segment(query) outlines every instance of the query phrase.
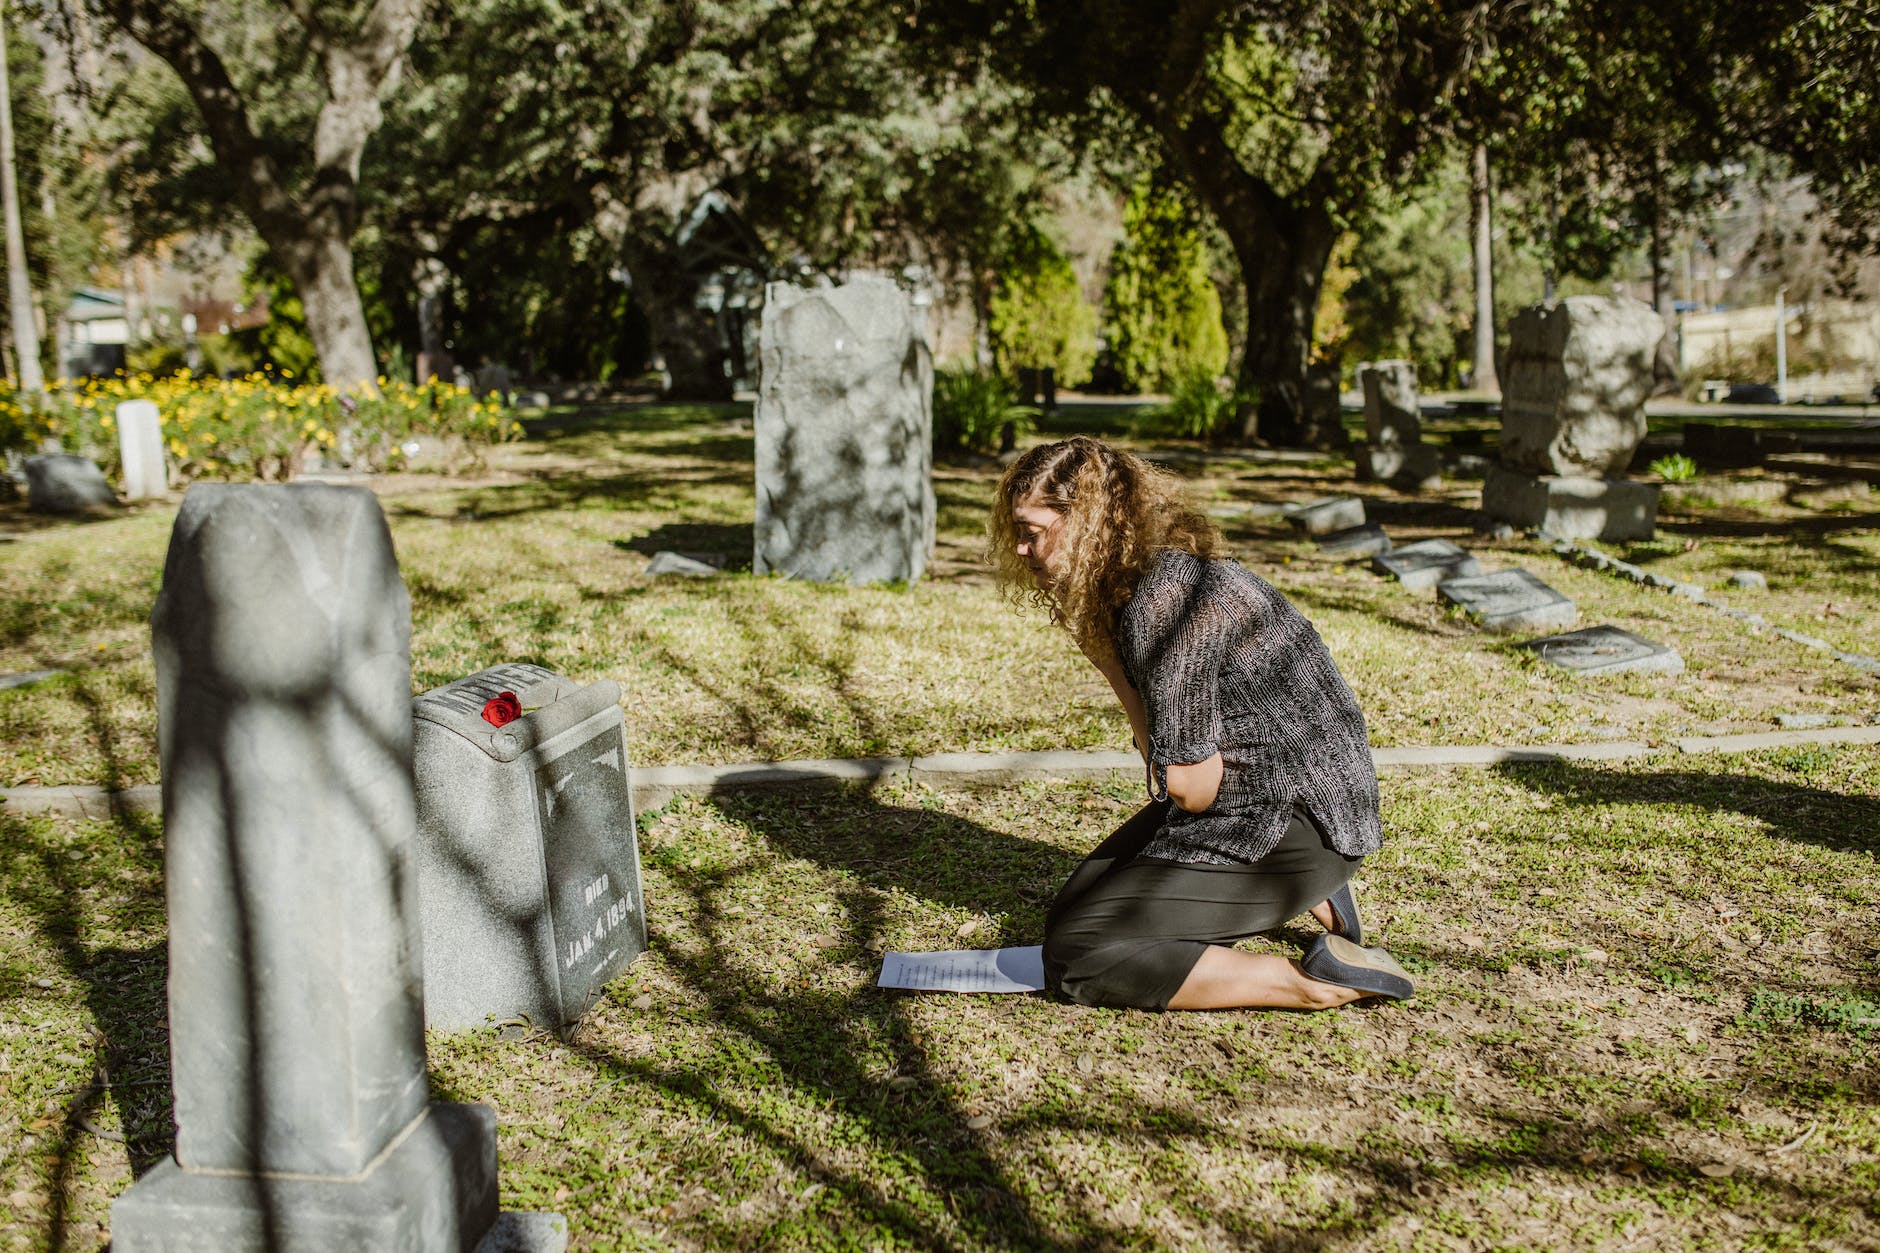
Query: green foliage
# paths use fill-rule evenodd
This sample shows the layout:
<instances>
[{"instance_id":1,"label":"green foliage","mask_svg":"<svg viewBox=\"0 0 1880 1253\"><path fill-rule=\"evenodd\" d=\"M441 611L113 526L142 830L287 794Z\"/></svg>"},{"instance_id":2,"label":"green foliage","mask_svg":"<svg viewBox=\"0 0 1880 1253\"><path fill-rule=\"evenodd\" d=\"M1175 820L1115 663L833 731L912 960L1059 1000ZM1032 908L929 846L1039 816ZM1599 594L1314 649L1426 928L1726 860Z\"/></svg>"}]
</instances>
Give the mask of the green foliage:
<instances>
[{"instance_id":1,"label":"green foliage","mask_svg":"<svg viewBox=\"0 0 1880 1253\"><path fill-rule=\"evenodd\" d=\"M991 452L998 449L1006 423L1012 423L1015 435L1021 439L1036 430L1037 410L1017 402L1017 389L1008 377L969 365L942 366L935 372L933 398L934 445L937 450Z\"/></svg>"},{"instance_id":2,"label":"green foliage","mask_svg":"<svg viewBox=\"0 0 1880 1253\"><path fill-rule=\"evenodd\" d=\"M1068 256L1050 236L1034 224L1022 236L990 302L989 321L995 355L1002 368L1010 372L1024 367L1054 369L1059 386L1074 387L1089 379L1096 352L1097 316L1084 297Z\"/></svg>"},{"instance_id":3,"label":"green foliage","mask_svg":"<svg viewBox=\"0 0 1880 1253\"><path fill-rule=\"evenodd\" d=\"M1227 367L1228 347L1219 295L1210 276L1207 252L1196 224L1196 209L1182 193L1145 179L1133 190L1123 212L1124 237L1114 253L1104 299L1109 347L1126 386L1139 390L1164 390L1189 375L1218 375Z\"/></svg>"},{"instance_id":4,"label":"green foliage","mask_svg":"<svg viewBox=\"0 0 1880 1253\"><path fill-rule=\"evenodd\" d=\"M1880 1005L1852 993L1814 997L1777 991L1759 990L1751 994L1745 1016L1750 1022L1759 1026L1810 1026L1852 1033L1866 1032L1880 1027Z\"/></svg>"},{"instance_id":5,"label":"green foliage","mask_svg":"<svg viewBox=\"0 0 1880 1253\"><path fill-rule=\"evenodd\" d=\"M1366 360L1402 359L1413 362L1425 387L1445 386L1456 380L1458 365L1470 354L1473 315L1466 178L1459 179L1452 174L1380 208L1356 236L1349 263L1356 275L1343 296L1347 334L1340 354L1347 368Z\"/></svg>"},{"instance_id":6,"label":"green foliage","mask_svg":"<svg viewBox=\"0 0 1880 1253\"><path fill-rule=\"evenodd\" d=\"M1170 399L1166 404L1155 407L1147 412L1147 430L1195 439L1213 439L1236 428L1238 416L1242 409L1256 402L1254 398L1234 390L1218 374L1201 370L1191 370L1176 378L1170 390Z\"/></svg>"},{"instance_id":7,"label":"green foliage","mask_svg":"<svg viewBox=\"0 0 1880 1253\"><path fill-rule=\"evenodd\" d=\"M1648 468L1666 482L1688 482L1698 475L1698 465L1689 457L1681 453L1662 456L1653 460Z\"/></svg>"},{"instance_id":8,"label":"green foliage","mask_svg":"<svg viewBox=\"0 0 1880 1253\"><path fill-rule=\"evenodd\" d=\"M489 445L519 438L522 430L497 398L476 398L468 389L441 382L417 386L381 379L378 394L342 394L323 384L309 384L288 371L267 371L227 380L141 374L80 381L48 392L36 412L27 415L11 393L0 393L0 437L19 447L51 439L67 450L93 456L109 475L117 472L116 405L128 399L149 399L158 405L165 445L176 472L184 479L291 480L309 454L347 451L351 463L383 470L400 468L407 456L402 445L416 436L430 436L463 450L465 463L478 464Z\"/></svg>"}]
</instances>

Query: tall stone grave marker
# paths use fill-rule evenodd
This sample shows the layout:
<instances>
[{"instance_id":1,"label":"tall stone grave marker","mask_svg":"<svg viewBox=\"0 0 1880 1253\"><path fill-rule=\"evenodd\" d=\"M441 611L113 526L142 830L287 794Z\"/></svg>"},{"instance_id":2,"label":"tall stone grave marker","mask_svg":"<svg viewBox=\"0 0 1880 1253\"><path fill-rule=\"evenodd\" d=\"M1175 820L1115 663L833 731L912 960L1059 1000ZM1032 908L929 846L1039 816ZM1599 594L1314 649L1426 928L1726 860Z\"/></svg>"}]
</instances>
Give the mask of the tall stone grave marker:
<instances>
[{"instance_id":1,"label":"tall stone grave marker","mask_svg":"<svg viewBox=\"0 0 1880 1253\"><path fill-rule=\"evenodd\" d=\"M323 486L196 485L179 510L152 623L158 693L169 928L169 1016L177 1133L175 1152L119 1197L112 1210L113 1247L121 1253L155 1250L384 1250L462 1253L476 1248L498 1219L494 1113L486 1106L428 1103L412 796L408 602L377 501L367 490Z\"/></svg>"},{"instance_id":2,"label":"tall stone grave marker","mask_svg":"<svg viewBox=\"0 0 1880 1253\"><path fill-rule=\"evenodd\" d=\"M821 581L913 581L923 572L935 539L935 500L931 479L932 364L924 312L889 278L865 275L835 288L806 289L779 282L767 286L760 338L760 385L755 417L756 511L753 570Z\"/></svg>"},{"instance_id":3,"label":"tall stone grave marker","mask_svg":"<svg viewBox=\"0 0 1880 1253\"><path fill-rule=\"evenodd\" d=\"M129 400L116 405L116 414L125 498L132 500L159 498L167 494L169 485L158 406L150 400Z\"/></svg>"},{"instance_id":4,"label":"tall stone grave marker","mask_svg":"<svg viewBox=\"0 0 1880 1253\"><path fill-rule=\"evenodd\" d=\"M1652 536L1659 486L1621 478L1647 429L1643 405L1653 386L1655 353L1665 325L1644 303L1624 298L1575 296L1551 306L1526 308L1513 319L1503 392L1499 464L1487 469L1482 508L1492 517L1520 526L1535 526L1561 538L1637 539Z\"/></svg>"},{"instance_id":5,"label":"tall stone grave marker","mask_svg":"<svg viewBox=\"0 0 1880 1253\"><path fill-rule=\"evenodd\" d=\"M1357 451L1357 468L1360 479L1418 484L1440 477L1440 460L1435 449L1423 444L1419 395L1414 363L1402 360L1363 363L1358 369L1358 379L1363 395L1367 442Z\"/></svg>"},{"instance_id":6,"label":"tall stone grave marker","mask_svg":"<svg viewBox=\"0 0 1880 1253\"><path fill-rule=\"evenodd\" d=\"M542 1029L557 1029L577 1020L600 990L646 948L645 920L619 687L608 679L584 687L538 665L502 664L425 693L413 702L425 974L425 1018L432 1029L468 1028L523 1017ZM509 691L521 712L484 714Z\"/></svg>"}]
</instances>

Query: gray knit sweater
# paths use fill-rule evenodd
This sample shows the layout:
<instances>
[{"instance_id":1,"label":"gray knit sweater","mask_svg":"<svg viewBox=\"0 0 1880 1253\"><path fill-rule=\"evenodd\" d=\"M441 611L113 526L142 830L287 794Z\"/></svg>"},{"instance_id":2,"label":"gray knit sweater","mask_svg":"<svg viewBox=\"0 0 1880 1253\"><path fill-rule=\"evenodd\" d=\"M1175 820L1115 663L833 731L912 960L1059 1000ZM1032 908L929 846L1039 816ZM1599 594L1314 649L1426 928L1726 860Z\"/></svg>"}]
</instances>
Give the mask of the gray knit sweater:
<instances>
[{"instance_id":1,"label":"gray knit sweater","mask_svg":"<svg viewBox=\"0 0 1880 1253\"><path fill-rule=\"evenodd\" d=\"M1189 814L1170 802L1163 825L1141 855L1186 862L1251 865L1279 844L1297 802L1305 807L1339 853L1357 857L1381 846L1378 785L1360 708L1317 632L1277 589L1230 560L1205 560L1171 550L1162 554L1118 616L1117 647L1125 669L1145 704L1152 743L1149 747L1153 787L1161 793L1168 764L1202 762L1219 750L1225 773L1217 800L1203 813Z\"/></svg>"}]
</instances>

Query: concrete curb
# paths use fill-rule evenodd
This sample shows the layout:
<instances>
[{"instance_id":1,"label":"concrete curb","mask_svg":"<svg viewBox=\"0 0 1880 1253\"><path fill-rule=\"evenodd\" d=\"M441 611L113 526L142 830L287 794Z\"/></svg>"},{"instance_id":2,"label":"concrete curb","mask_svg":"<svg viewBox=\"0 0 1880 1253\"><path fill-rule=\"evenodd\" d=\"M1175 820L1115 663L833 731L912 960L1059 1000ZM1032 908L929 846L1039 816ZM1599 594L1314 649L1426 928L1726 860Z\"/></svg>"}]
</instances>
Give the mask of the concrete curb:
<instances>
[{"instance_id":1,"label":"concrete curb","mask_svg":"<svg viewBox=\"0 0 1880 1253\"><path fill-rule=\"evenodd\" d=\"M1101 750L1005 753L954 753L915 758L838 759L634 768L631 773L636 806L643 813L661 808L675 796L771 788L893 781L973 786L1030 780L1142 772L1141 760L1134 752ZM1639 759L1665 753L1730 753L1812 745L1880 745L1880 726L1846 726L1714 736L1678 737L1659 742L1629 740L1557 745L1503 746L1434 746L1373 749L1374 763L1379 772L1556 761L1569 762ZM161 791L157 785L142 785L117 791L96 787L24 787L0 790L0 814L49 814L90 820L161 811Z\"/></svg>"}]
</instances>

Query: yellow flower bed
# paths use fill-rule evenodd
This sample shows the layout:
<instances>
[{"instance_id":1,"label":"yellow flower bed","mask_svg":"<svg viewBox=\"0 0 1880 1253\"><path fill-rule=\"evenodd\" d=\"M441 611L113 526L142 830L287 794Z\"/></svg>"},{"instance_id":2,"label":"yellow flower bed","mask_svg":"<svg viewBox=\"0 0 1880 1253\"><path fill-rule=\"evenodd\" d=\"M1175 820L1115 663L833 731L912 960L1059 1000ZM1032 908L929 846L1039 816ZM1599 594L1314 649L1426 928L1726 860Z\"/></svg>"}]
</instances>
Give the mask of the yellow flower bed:
<instances>
[{"instance_id":1,"label":"yellow flower bed","mask_svg":"<svg viewBox=\"0 0 1880 1253\"><path fill-rule=\"evenodd\" d=\"M180 372L165 377L142 374L53 382L43 399L21 396L0 380L0 447L33 451L48 441L97 459L108 475L116 472L119 456L115 414L119 402L143 398L158 405L165 445L183 479L257 479L284 481L299 473L314 452L381 471L403 468L411 440L422 435L461 441L469 464L478 464L488 446L520 437L522 430L498 395L478 397L467 388L440 382L415 385L380 378L377 395L340 393L328 386L297 383L284 373L258 372L236 379L202 379Z\"/></svg>"}]
</instances>

